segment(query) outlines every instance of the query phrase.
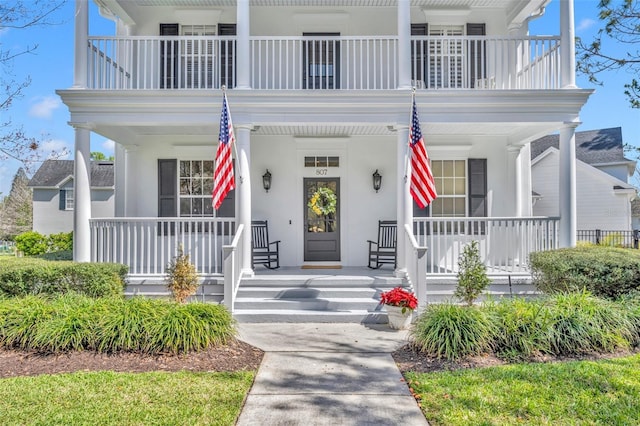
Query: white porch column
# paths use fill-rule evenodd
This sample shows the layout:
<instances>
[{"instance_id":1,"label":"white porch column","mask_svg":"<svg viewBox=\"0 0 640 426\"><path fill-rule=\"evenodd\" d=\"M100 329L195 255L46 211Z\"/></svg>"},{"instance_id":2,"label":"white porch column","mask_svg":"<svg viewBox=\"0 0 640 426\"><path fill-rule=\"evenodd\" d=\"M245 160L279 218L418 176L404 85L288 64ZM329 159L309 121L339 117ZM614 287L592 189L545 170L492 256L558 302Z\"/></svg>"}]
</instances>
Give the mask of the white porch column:
<instances>
[{"instance_id":1,"label":"white porch column","mask_svg":"<svg viewBox=\"0 0 640 426\"><path fill-rule=\"evenodd\" d=\"M576 88L576 80L575 76L576 72L575 55L575 35L574 12L574 0L560 0L560 48L561 54L561 88Z\"/></svg>"},{"instance_id":2,"label":"white porch column","mask_svg":"<svg viewBox=\"0 0 640 426\"><path fill-rule=\"evenodd\" d=\"M89 221L91 217L90 170L90 129L84 125L72 124L75 129L74 174L74 211L73 248L73 260L77 262L90 262L91 241Z\"/></svg>"},{"instance_id":3,"label":"white porch column","mask_svg":"<svg viewBox=\"0 0 640 426\"><path fill-rule=\"evenodd\" d=\"M407 89L411 88L411 28L410 5L409 0L398 0L397 11L398 47L398 71L399 75L398 84L398 89Z\"/></svg>"},{"instance_id":4,"label":"white porch column","mask_svg":"<svg viewBox=\"0 0 640 426\"><path fill-rule=\"evenodd\" d=\"M124 147L125 152L124 173L124 178L125 182L131 182L137 180L139 155L137 145L128 145ZM136 192L140 190L139 189L130 185L123 184L122 187L125 192L124 197L124 207L125 217L138 217L138 199L141 195Z\"/></svg>"},{"instance_id":5,"label":"white porch column","mask_svg":"<svg viewBox=\"0 0 640 426\"><path fill-rule=\"evenodd\" d=\"M238 0L236 13L237 17L237 30L236 69L237 75L236 88L241 89L251 89L250 76L251 63L250 58L250 9L249 0Z\"/></svg>"},{"instance_id":6,"label":"white porch column","mask_svg":"<svg viewBox=\"0 0 640 426\"><path fill-rule=\"evenodd\" d=\"M517 168L519 169L518 174L520 180L519 184L520 192L518 200L517 213L517 217L528 217L533 215L532 206L532 189L531 166L531 152L530 145L528 142L519 150Z\"/></svg>"},{"instance_id":7,"label":"white porch column","mask_svg":"<svg viewBox=\"0 0 640 426\"><path fill-rule=\"evenodd\" d=\"M88 0L75 0L75 32L74 36L75 40L74 57L74 79L73 88L86 88L87 84L88 36Z\"/></svg>"},{"instance_id":8,"label":"white porch column","mask_svg":"<svg viewBox=\"0 0 640 426\"><path fill-rule=\"evenodd\" d=\"M409 172L408 151L409 129L409 125L396 125L395 129L397 132L397 246L397 265L395 273L396 276L405 276L407 272L406 237L404 227L405 222L411 224L413 220L413 213L411 199L409 192L410 181L408 176Z\"/></svg>"},{"instance_id":9,"label":"white porch column","mask_svg":"<svg viewBox=\"0 0 640 426\"><path fill-rule=\"evenodd\" d=\"M576 244L577 219L576 196L576 161L575 138L575 129L579 123L567 123L564 127L560 129L559 140L559 202L560 206L559 243L559 247L574 247Z\"/></svg>"},{"instance_id":10,"label":"white porch column","mask_svg":"<svg viewBox=\"0 0 640 426\"><path fill-rule=\"evenodd\" d=\"M238 225L244 224L242 263L241 267L244 275L253 275L253 271L251 261L251 215L252 217L251 192L250 163L250 133L253 128L253 125L241 124L235 124L236 142L237 151L236 166L237 173L236 180L236 188L237 200L236 204L237 210L236 216Z\"/></svg>"},{"instance_id":11,"label":"white porch column","mask_svg":"<svg viewBox=\"0 0 640 426\"><path fill-rule=\"evenodd\" d=\"M520 147L515 145L507 145L507 180L506 184L510 195L509 199L514 201L513 202L509 202L507 206L502 208L498 216L518 216L518 207L520 196L520 181L518 163L518 156L520 151Z\"/></svg>"}]
</instances>

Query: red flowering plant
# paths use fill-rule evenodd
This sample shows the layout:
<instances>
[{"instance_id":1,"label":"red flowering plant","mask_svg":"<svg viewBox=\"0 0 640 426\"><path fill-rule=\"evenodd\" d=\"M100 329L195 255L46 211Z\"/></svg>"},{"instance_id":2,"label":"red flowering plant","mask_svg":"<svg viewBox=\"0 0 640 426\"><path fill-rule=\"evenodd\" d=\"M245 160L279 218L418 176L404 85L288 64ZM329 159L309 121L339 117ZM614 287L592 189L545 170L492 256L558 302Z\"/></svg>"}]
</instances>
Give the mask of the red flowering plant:
<instances>
[{"instance_id":1,"label":"red flowering plant","mask_svg":"<svg viewBox=\"0 0 640 426\"><path fill-rule=\"evenodd\" d=\"M407 309L412 310L416 309L418 305L417 299L413 292L408 291L401 287L396 287L389 291L380 294L380 303L382 304L399 307L403 307L402 311L403 315Z\"/></svg>"}]
</instances>

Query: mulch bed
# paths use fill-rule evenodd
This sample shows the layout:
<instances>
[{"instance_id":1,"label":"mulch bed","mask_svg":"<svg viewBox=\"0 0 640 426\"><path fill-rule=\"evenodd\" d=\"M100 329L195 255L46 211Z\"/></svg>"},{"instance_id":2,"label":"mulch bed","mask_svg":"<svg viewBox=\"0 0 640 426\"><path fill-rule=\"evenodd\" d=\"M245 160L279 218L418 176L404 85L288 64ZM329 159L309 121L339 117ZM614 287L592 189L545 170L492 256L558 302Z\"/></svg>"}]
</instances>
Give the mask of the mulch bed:
<instances>
[{"instance_id":1,"label":"mulch bed","mask_svg":"<svg viewBox=\"0 0 640 426\"><path fill-rule=\"evenodd\" d=\"M461 369L490 367L492 366L505 365L509 363L491 354L486 354L470 357L455 361L448 361L425 355L416 351L411 344L407 344L393 353L392 356L394 360L403 374L410 371L420 373L425 373L441 371L449 371ZM558 357L545 355L532 358L527 362L554 362L609 359L634 355L640 353L640 348L636 348L632 350L622 350L611 353L592 353L573 356Z\"/></svg>"},{"instance_id":2,"label":"mulch bed","mask_svg":"<svg viewBox=\"0 0 640 426\"><path fill-rule=\"evenodd\" d=\"M55 355L51 354L45 355L36 353L13 350L0 349L0 378L46 374L69 373L79 371L105 371L128 372L172 371L225 372L248 370L257 370L264 355L263 351L239 340L234 340L224 346L212 347L206 350L182 355L149 355L134 353L102 354L89 351L74 352Z\"/></svg>"}]
</instances>

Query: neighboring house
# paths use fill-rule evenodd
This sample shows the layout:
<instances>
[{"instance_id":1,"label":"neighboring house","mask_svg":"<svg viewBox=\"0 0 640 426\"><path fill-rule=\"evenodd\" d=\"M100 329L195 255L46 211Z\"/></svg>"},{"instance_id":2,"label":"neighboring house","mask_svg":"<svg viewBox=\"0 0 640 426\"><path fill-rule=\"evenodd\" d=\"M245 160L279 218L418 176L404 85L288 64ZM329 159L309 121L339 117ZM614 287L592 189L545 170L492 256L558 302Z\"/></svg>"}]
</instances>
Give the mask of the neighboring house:
<instances>
[{"instance_id":1,"label":"neighboring house","mask_svg":"<svg viewBox=\"0 0 640 426\"><path fill-rule=\"evenodd\" d=\"M69 232L73 230L73 222L75 202L73 177L74 171L74 160L46 160L28 183L33 190L33 230L45 235L63 232ZM91 161L91 217L114 217L114 163L106 161Z\"/></svg>"},{"instance_id":2,"label":"neighboring house","mask_svg":"<svg viewBox=\"0 0 640 426\"><path fill-rule=\"evenodd\" d=\"M225 276L225 302L232 306L239 280L252 275L250 221L267 219L271 238L280 241L280 265L288 267L323 265L362 266L368 264L367 239L375 239L379 220L398 220L396 273L414 280L443 276L455 277L458 253L470 240L479 240L482 255L494 274L528 274L526 261L529 251L575 244L574 205L567 205L557 218L531 218L530 141L560 131L562 146L571 147L581 110L593 90L577 88L575 76L573 0L562 0L556 36L528 36L528 22L543 15L549 0L307 0L303 2L288 0L96 0L102 15L115 21L115 34L90 35L86 1L76 0L75 73L73 87L56 91L68 109L75 130L76 186L89 186L87 171L91 131L116 143L115 218L98 220L85 209L77 209L74 242L76 260L114 261L129 264L131 277L160 277L181 243L203 276ZM416 209L409 194L407 172L412 88L439 195L428 209ZM215 216L211 203L212 179L222 103L222 86L226 86L236 140L234 151L236 188ZM318 194L331 190L336 203L324 213L313 208ZM568 175L557 183L562 196L571 198L576 176ZM561 154L558 170L572 170L576 159ZM372 187L372 176L376 172L383 178L380 189ZM89 199L76 194L75 205L88 205Z\"/></svg>"},{"instance_id":3,"label":"neighboring house","mask_svg":"<svg viewBox=\"0 0 640 426\"><path fill-rule=\"evenodd\" d=\"M628 183L635 170L636 162L624 157L624 147L621 128L615 128L576 132L576 147L577 167L576 171L577 225L578 230L602 230L625 231L632 229L631 201L636 197L636 189ZM533 206L533 215L538 216L552 216L559 215L558 173L559 155L559 135L548 135L531 143L532 168L532 189L540 196Z\"/></svg>"},{"instance_id":4,"label":"neighboring house","mask_svg":"<svg viewBox=\"0 0 640 426\"><path fill-rule=\"evenodd\" d=\"M632 225L632 229L636 230L640 230L640 198L635 198L631 203Z\"/></svg>"}]
</instances>

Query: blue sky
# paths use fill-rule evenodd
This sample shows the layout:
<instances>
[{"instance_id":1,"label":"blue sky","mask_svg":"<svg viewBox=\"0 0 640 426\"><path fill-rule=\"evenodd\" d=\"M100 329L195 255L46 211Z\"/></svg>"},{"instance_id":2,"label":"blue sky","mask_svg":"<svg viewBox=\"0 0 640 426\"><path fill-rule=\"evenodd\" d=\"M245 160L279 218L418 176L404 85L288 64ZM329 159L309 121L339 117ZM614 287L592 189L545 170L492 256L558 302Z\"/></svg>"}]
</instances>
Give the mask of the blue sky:
<instances>
[{"instance_id":1,"label":"blue sky","mask_svg":"<svg viewBox=\"0 0 640 426\"><path fill-rule=\"evenodd\" d=\"M13 73L18 80L27 75L31 75L32 83L24 92L23 98L16 101L8 114L14 122L23 124L27 134L34 136L46 135L47 142L41 147L44 151L64 148L73 152L74 131L68 124L69 112L54 90L68 88L73 84L74 0L68 0L67 4L53 17L62 24L43 28L31 28L24 30L10 30L0 31L1 50L22 50L28 45L39 44L34 54L19 57L14 61ZM579 87L596 89L581 113L582 124L577 131L616 127L622 127L624 142L640 147L640 110L631 109L623 93L623 84L631 79L624 71L603 76L604 86L595 86L579 75L577 81ZM597 0L575 0L576 35L590 41L599 27ZM532 22L530 26L530 34L549 35L559 35L559 0L552 0L544 16ZM94 4L90 0L90 35L114 35L114 23L99 16ZM9 194L11 182L20 164L9 160L3 160L0 164L0 197ZM113 142L92 133L91 151L101 151L108 155L113 155Z\"/></svg>"}]
</instances>

